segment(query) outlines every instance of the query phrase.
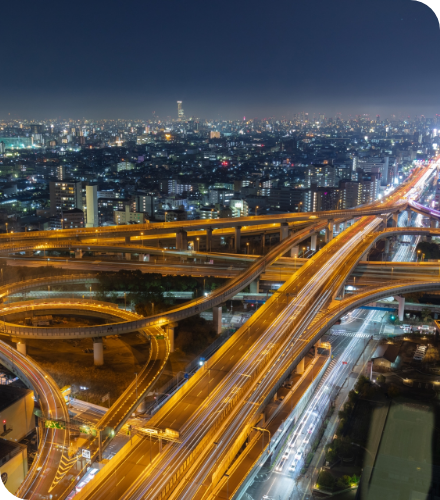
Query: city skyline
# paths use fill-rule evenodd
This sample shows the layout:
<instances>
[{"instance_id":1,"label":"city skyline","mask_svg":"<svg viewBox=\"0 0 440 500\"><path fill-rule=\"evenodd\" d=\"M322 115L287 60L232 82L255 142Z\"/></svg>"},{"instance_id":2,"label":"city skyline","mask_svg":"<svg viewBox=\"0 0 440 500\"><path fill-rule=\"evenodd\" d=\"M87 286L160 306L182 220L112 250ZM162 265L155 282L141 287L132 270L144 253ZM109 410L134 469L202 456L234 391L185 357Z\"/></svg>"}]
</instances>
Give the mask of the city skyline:
<instances>
[{"instance_id":1,"label":"city skyline","mask_svg":"<svg viewBox=\"0 0 440 500\"><path fill-rule=\"evenodd\" d=\"M237 119L244 117L289 116L296 112L386 115L431 115L439 112L440 104L436 83L440 75L433 53L440 40L440 32L435 14L426 6L418 2L390 0L365 4L340 0L330 3L319 0L313 3L281 1L269 12L262 2L241 2L239 6L225 1L219 9L195 1L181 6L178 2L121 9L113 2L88 6L84 17L81 1L74 11L49 2L44 15L37 6L28 6L27 17L18 19L12 6L7 5L4 17L10 19L0 36L4 44L14 40L14 50L3 52L3 66L11 69L0 85L0 90L5 97L0 114L0 119L70 117L150 119L157 115L163 119L175 116L175 101L183 100L187 117ZM14 19L27 37L16 38ZM89 35L76 39L76 30ZM38 41L33 46L28 43L33 39ZM69 15L69 25L63 21Z\"/></svg>"}]
</instances>

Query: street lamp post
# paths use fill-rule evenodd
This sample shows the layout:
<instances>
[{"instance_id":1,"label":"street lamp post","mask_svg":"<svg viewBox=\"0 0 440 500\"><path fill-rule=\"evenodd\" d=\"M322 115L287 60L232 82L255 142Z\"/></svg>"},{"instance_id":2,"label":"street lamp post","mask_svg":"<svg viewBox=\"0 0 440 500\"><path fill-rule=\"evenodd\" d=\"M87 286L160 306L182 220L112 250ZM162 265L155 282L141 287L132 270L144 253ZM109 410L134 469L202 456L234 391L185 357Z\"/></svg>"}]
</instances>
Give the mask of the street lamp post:
<instances>
[{"instance_id":1,"label":"street lamp post","mask_svg":"<svg viewBox=\"0 0 440 500\"><path fill-rule=\"evenodd\" d=\"M126 292L124 292L124 298L125 310L126 312Z\"/></svg>"},{"instance_id":2,"label":"street lamp post","mask_svg":"<svg viewBox=\"0 0 440 500\"><path fill-rule=\"evenodd\" d=\"M260 206L256 206L255 211L255 216L257 216L257 211L259 207Z\"/></svg>"},{"instance_id":3,"label":"street lamp post","mask_svg":"<svg viewBox=\"0 0 440 500\"><path fill-rule=\"evenodd\" d=\"M200 238L198 237L196 238L197 242L197 252L199 252L199 250Z\"/></svg>"},{"instance_id":4,"label":"street lamp post","mask_svg":"<svg viewBox=\"0 0 440 500\"><path fill-rule=\"evenodd\" d=\"M142 237L142 246L144 246L144 241ZM143 236L144 234L142 231L141 235Z\"/></svg>"}]
</instances>

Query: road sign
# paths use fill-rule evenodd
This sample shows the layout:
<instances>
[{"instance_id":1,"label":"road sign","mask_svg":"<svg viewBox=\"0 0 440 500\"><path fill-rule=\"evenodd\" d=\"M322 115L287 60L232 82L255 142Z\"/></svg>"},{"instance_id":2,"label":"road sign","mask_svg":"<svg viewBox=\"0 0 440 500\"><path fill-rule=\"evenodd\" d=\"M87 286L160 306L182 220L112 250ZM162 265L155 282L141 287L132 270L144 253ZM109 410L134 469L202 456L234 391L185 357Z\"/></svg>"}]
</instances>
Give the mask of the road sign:
<instances>
[{"instance_id":1,"label":"road sign","mask_svg":"<svg viewBox=\"0 0 440 500\"><path fill-rule=\"evenodd\" d=\"M165 337L162 335L156 335L156 339L159 340L163 340Z\"/></svg>"},{"instance_id":2,"label":"road sign","mask_svg":"<svg viewBox=\"0 0 440 500\"><path fill-rule=\"evenodd\" d=\"M85 459L90 459L90 450L84 449L82 449L82 457L87 458Z\"/></svg>"}]
</instances>

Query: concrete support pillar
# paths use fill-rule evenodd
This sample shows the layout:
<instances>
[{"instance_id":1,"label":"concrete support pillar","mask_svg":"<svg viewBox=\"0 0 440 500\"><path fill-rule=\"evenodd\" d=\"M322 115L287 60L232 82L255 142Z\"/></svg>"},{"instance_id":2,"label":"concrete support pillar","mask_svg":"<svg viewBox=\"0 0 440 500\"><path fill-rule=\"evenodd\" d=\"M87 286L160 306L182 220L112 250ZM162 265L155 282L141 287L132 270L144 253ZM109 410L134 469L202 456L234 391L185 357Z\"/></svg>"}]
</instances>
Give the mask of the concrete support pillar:
<instances>
[{"instance_id":1,"label":"concrete support pillar","mask_svg":"<svg viewBox=\"0 0 440 500\"><path fill-rule=\"evenodd\" d=\"M387 239L385 241L385 253L389 253L390 251L390 241L391 240Z\"/></svg>"},{"instance_id":2,"label":"concrete support pillar","mask_svg":"<svg viewBox=\"0 0 440 500\"><path fill-rule=\"evenodd\" d=\"M299 252L299 246L295 246L291 248L291 257L294 258L298 258Z\"/></svg>"},{"instance_id":3,"label":"concrete support pillar","mask_svg":"<svg viewBox=\"0 0 440 500\"><path fill-rule=\"evenodd\" d=\"M282 241L288 237L289 233L289 227L288 223L281 223L280 228L280 241Z\"/></svg>"},{"instance_id":4,"label":"concrete support pillar","mask_svg":"<svg viewBox=\"0 0 440 500\"><path fill-rule=\"evenodd\" d=\"M317 248L317 241L318 235L317 233L313 233L311 237L311 250L315 252ZM296 248L298 248L297 246Z\"/></svg>"},{"instance_id":5,"label":"concrete support pillar","mask_svg":"<svg viewBox=\"0 0 440 500\"><path fill-rule=\"evenodd\" d=\"M367 261L368 259L369 251L367 250L361 257L360 261Z\"/></svg>"},{"instance_id":6,"label":"concrete support pillar","mask_svg":"<svg viewBox=\"0 0 440 500\"><path fill-rule=\"evenodd\" d=\"M16 343L17 351L20 353L25 356L27 355L26 344L25 340L23 339L16 339Z\"/></svg>"},{"instance_id":7,"label":"concrete support pillar","mask_svg":"<svg viewBox=\"0 0 440 500\"><path fill-rule=\"evenodd\" d=\"M343 232L345 230L346 226L346 222L342 222L340 225L340 231L338 232Z\"/></svg>"},{"instance_id":8,"label":"concrete support pillar","mask_svg":"<svg viewBox=\"0 0 440 500\"><path fill-rule=\"evenodd\" d=\"M235 253L240 253L241 241L241 226L237 226L233 229L235 229L235 236L234 243L235 243L234 247Z\"/></svg>"},{"instance_id":9,"label":"concrete support pillar","mask_svg":"<svg viewBox=\"0 0 440 500\"><path fill-rule=\"evenodd\" d=\"M170 346L170 352L174 352L174 331L176 326L177 328L178 324L179 323L169 323L163 327L168 338Z\"/></svg>"},{"instance_id":10,"label":"concrete support pillar","mask_svg":"<svg viewBox=\"0 0 440 500\"><path fill-rule=\"evenodd\" d=\"M81 259L83 255L83 251L81 250L75 250L75 258L77 258Z\"/></svg>"},{"instance_id":11,"label":"concrete support pillar","mask_svg":"<svg viewBox=\"0 0 440 500\"><path fill-rule=\"evenodd\" d=\"M187 232L183 230L179 230L176 234L176 250L181 251L186 251L188 248Z\"/></svg>"},{"instance_id":12,"label":"concrete support pillar","mask_svg":"<svg viewBox=\"0 0 440 500\"><path fill-rule=\"evenodd\" d=\"M130 243L130 238L132 237L128 236L125 236L125 243L128 244Z\"/></svg>"},{"instance_id":13,"label":"concrete support pillar","mask_svg":"<svg viewBox=\"0 0 440 500\"><path fill-rule=\"evenodd\" d=\"M412 212L410 209L407 209L407 217L408 215L407 221L407 225L408 227L411 226Z\"/></svg>"},{"instance_id":14,"label":"concrete support pillar","mask_svg":"<svg viewBox=\"0 0 440 500\"><path fill-rule=\"evenodd\" d=\"M96 366L100 366L104 365L103 343L103 342L102 338L93 338L93 345L94 361L94 365Z\"/></svg>"},{"instance_id":15,"label":"concrete support pillar","mask_svg":"<svg viewBox=\"0 0 440 500\"><path fill-rule=\"evenodd\" d=\"M392 227L397 227L398 223L398 218L399 214L400 213L396 212L392 214Z\"/></svg>"},{"instance_id":16,"label":"concrete support pillar","mask_svg":"<svg viewBox=\"0 0 440 500\"><path fill-rule=\"evenodd\" d=\"M333 220L329 220L328 223L328 224L325 230L325 239L326 243L330 242L333 238L333 232L334 224Z\"/></svg>"},{"instance_id":17,"label":"concrete support pillar","mask_svg":"<svg viewBox=\"0 0 440 500\"><path fill-rule=\"evenodd\" d=\"M259 293L259 279L257 279L250 283L250 293Z\"/></svg>"},{"instance_id":18,"label":"concrete support pillar","mask_svg":"<svg viewBox=\"0 0 440 500\"><path fill-rule=\"evenodd\" d=\"M212 228L207 228L206 231L206 251L210 252L211 250L212 252L212 235L213 231Z\"/></svg>"},{"instance_id":19,"label":"concrete support pillar","mask_svg":"<svg viewBox=\"0 0 440 500\"><path fill-rule=\"evenodd\" d=\"M265 242L266 238L265 232L261 234L262 243L263 255L264 253L265 248L266 240Z\"/></svg>"},{"instance_id":20,"label":"concrete support pillar","mask_svg":"<svg viewBox=\"0 0 440 500\"><path fill-rule=\"evenodd\" d=\"M130 261L131 259L131 253L127 253L123 254L125 255L125 260Z\"/></svg>"},{"instance_id":21,"label":"concrete support pillar","mask_svg":"<svg viewBox=\"0 0 440 500\"><path fill-rule=\"evenodd\" d=\"M213 307L213 317L214 329L218 335L222 332L222 307L220 306L215 306L217 307Z\"/></svg>"},{"instance_id":22,"label":"concrete support pillar","mask_svg":"<svg viewBox=\"0 0 440 500\"><path fill-rule=\"evenodd\" d=\"M433 218L430 218L430 228L434 229L435 228L437 227L437 220Z\"/></svg>"},{"instance_id":23,"label":"concrete support pillar","mask_svg":"<svg viewBox=\"0 0 440 500\"><path fill-rule=\"evenodd\" d=\"M398 317L399 321L403 321L404 319L404 318L405 298L400 296L395 296L394 298L398 303Z\"/></svg>"},{"instance_id":24,"label":"concrete support pillar","mask_svg":"<svg viewBox=\"0 0 440 500\"><path fill-rule=\"evenodd\" d=\"M388 224L388 216L385 214L383 214L382 217L383 225L384 229L386 229Z\"/></svg>"},{"instance_id":25,"label":"concrete support pillar","mask_svg":"<svg viewBox=\"0 0 440 500\"><path fill-rule=\"evenodd\" d=\"M305 367L304 356L300 361L296 367L296 373L301 375L303 374L305 370Z\"/></svg>"}]
</instances>

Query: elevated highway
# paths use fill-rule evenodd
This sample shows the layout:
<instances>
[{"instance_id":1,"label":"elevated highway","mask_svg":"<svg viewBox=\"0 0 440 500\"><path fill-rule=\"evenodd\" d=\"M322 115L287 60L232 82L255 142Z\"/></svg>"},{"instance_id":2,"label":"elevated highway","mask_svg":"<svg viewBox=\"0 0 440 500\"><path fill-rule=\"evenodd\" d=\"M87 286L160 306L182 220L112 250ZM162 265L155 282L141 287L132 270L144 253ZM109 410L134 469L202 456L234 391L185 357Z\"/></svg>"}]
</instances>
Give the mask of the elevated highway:
<instances>
[{"instance_id":1,"label":"elevated highway","mask_svg":"<svg viewBox=\"0 0 440 500\"><path fill-rule=\"evenodd\" d=\"M314 311L322 309L340 289L353 268L375 240L374 233L382 223L382 218L371 217L362 219L328 244L326 248L311 259L285 284L279 295L271 298L231 340L218 356L224 355L246 330L246 353L243 358L239 352L239 344L228 354L235 362L226 375L222 374L226 367L217 365L218 357L209 362L204 375L195 375L184 387L152 420L155 427L172 426L181 430L182 444L177 447L167 445L159 457L156 450L153 469L144 462L142 466L143 472L133 485L134 466L129 473L123 463L133 465L129 457L125 457L119 464L130 477L128 484L123 485L125 478L116 484L103 474L106 484L95 482L81 496L85 498L103 498L102 494L116 498L134 498L141 497L156 498L181 497L196 498L203 489L203 496L221 477L227 469L232 456L236 454L249 430L250 426L255 425L262 408L288 369L284 363L296 364L310 346L299 340L301 333L315 316ZM194 408L195 400L187 397L198 382L203 379L202 385L208 393L201 405ZM121 477L122 473L116 461L112 468ZM215 381L210 390L211 373L222 382ZM413 179L412 189L417 181L424 181L421 174ZM145 441L138 444L144 450ZM171 421L171 416L166 413L171 412L175 418ZM205 479L213 474L212 481Z\"/></svg>"},{"instance_id":2,"label":"elevated highway","mask_svg":"<svg viewBox=\"0 0 440 500\"><path fill-rule=\"evenodd\" d=\"M16 493L19 498L38 498L52 492L65 475L66 467L70 468L73 463L68 453L70 442L68 430L39 427L39 440L38 451L33 463L22 485ZM38 398L42 412L45 418L69 422L68 410L61 392L52 378L30 358L23 355L5 343L0 340L0 362L24 382L34 393Z\"/></svg>"}]
</instances>

